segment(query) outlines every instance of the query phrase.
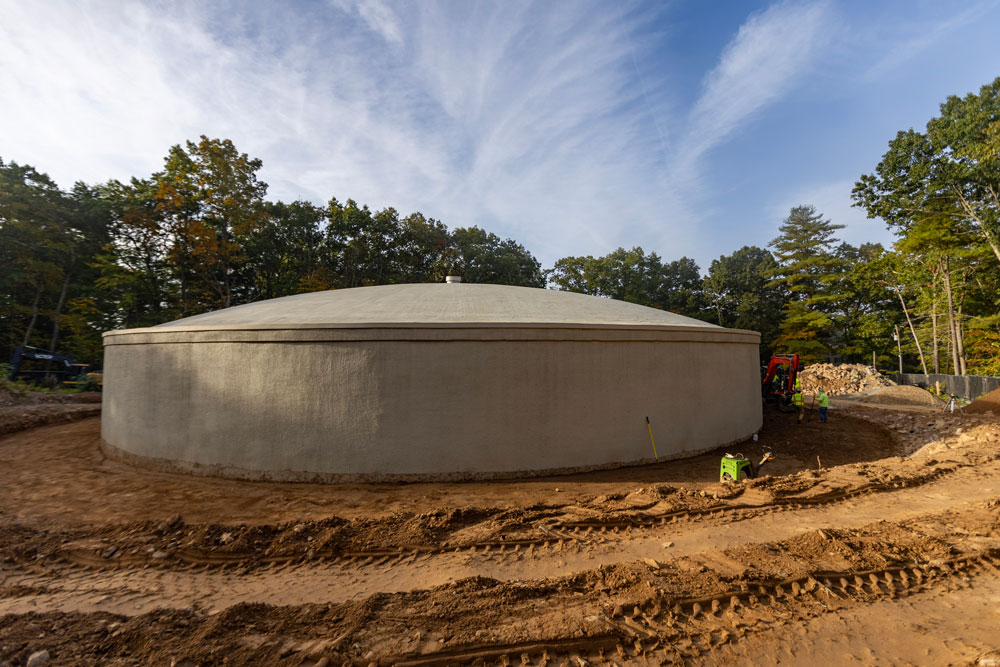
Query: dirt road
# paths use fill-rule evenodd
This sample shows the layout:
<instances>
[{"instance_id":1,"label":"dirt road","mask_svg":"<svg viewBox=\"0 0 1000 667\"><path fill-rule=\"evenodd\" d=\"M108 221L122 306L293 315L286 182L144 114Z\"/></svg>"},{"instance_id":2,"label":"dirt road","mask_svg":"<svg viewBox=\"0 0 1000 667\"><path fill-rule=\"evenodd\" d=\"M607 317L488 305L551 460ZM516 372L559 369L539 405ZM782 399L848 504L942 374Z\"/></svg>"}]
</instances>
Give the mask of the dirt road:
<instances>
[{"instance_id":1,"label":"dirt road","mask_svg":"<svg viewBox=\"0 0 1000 667\"><path fill-rule=\"evenodd\" d=\"M100 452L96 419L22 432L0 440L5 491L0 508L0 660L23 665L31 653L45 649L61 664L117 664L656 664L745 661L763 664L968 664L1000 647L1000 480L1000 419L995 415L946 415L934 410L852 407L834 412L830 424L795 424L792 416L770 412L759 440L743 452L754 457L766 448L778 455L768 477L733 486L717 483L719 453L639 468L522 481L443 484L321 486L238 482L147 471L104 459Z\"/></svg>"}]
</instances>

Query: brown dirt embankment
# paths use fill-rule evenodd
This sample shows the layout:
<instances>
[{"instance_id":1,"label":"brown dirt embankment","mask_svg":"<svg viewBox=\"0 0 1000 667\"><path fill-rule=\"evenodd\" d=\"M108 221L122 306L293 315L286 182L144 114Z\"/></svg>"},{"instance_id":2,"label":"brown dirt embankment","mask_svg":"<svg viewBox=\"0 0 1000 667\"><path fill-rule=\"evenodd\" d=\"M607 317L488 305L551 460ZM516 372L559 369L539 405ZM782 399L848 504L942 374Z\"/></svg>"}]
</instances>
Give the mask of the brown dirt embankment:
<instances>
[{"instance_id":1,"label":"brown dirt embankment","mask_svg":"<svg viewBox=\"0 0 1000 667\"><path fill-rule=\"evenodd\" d=\"M351 601L280 606L247 600L218 611L200 608L160 609L137 615L52 610L0 617L0 657L21 665L33 652L45 650L60 664L131 664L417 665L690 664L698 662L776 664L789 662L788 646L798 648L810 623L821 623L809 640L818 649L844 642L844 633L864 624L873 643L863 646L864 663L969 664L997 645L989 602L996 592L1000 534L989 530L998 520L998 503L994 500L901 521L884 520L854 528L821 525L790 538L742 544L692 557L641 560L533 580L503 581L476 575L431 588L374 595ZM10 596L69 594L80 587L84 572L72 572L72 583L52 581L46 590L32 590L34 577L22 574ZM952 614L956 622L944 626L925 620L934 607L975 613Z\"/></svg>"},{"instance_id":2,"label":"brown dirt embankment","mask_svg":"<svg viewBox=\"0 0 1000 667\"><path fill-rule=\"evenodd\" d=\"M48 405L20 406L0 408L0 436L6 435L29 429L56 424L71 423L99 415L101 411L100 404L81 405L77 404L50 404Z\"/></svg>"},{"instance_id":3,"label":"brown dirt embankment","mask_svg":"<svg viewBox=\"0 0 1000 667\"><path fill-rule=\"evenodd\" d=\"M102 396L100 392L69 393L57 393L26 391L6 381L0 381L0 437L25 430L53 424L70 423L100 414Z\"/></svg>"},{"instance_id":4,"label":"brown dirt embankment","mask_svg":"<svg viewBox=\"0 0 1000 667\"><path fill-rule=\"evenodd\" d=\"M867 390L853 394L838 397L838 401L844 402L848 401L859 404L867 404L891 407L914 407L943 408L943 402L933 396L930 392L915 386L899 385L891 385Z\"/></svg>"},{"instance_id":5,"label":"brown dirt embankment","mask_svg":"<svg viewBox=\"0 0 1000 667\"><path fill-rule=\"evenodd\" d=\"M48 392L27 390L0 378L0 408L16 406L85 403L91 404L95 403L100 404L103 396L100 392Z\"/></svg>"},{"instance_id":6,"label":"brown dirt embankment","mask_svg":"<svg viewBox=\"0 0 1000 667\"><path fill-rule=\"evenodd\" d=\"M963 408L963 412L972 413L991 413L1000 414L1000 388L981 397L969 405Z\"/></svg>"},{"instance_id":7,"label":"brown dirt embankment","mask_svg":"<svg viewBox=\"0 0 1000 667\"><path fill-rule=\"evenodd\" d=\"M765 448L778 456L761 478L734 485L718 483L720 451L687 460L582 475L462 484L308 485L197 478L131 467L102 457L97 419L27 431L0 439L6 493L0 497L0 661L22 666L33 653L48 650L53 664L108 665L163 664L388 665L745 664L838 662L828 649L850 638L852 658L861 663L969 664L996 647L996 622L990 604L1000 592L1000 482L996 481L1000 420L991 415L847 402L820 425L812 409L801 425L794 414L768 410L758 441L732 448L756 459Z\"/></svg>"}]
</instances>

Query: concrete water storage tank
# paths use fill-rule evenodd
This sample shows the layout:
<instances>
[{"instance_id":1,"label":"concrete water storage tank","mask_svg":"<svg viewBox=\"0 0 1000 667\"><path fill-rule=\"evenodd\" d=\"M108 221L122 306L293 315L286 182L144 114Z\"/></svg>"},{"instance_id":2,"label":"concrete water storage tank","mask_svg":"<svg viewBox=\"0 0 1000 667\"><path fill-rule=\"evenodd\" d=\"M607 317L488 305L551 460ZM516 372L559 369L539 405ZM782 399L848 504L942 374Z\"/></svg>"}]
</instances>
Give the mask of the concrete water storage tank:
<instances>
[{"instance_id":1,"label":"concrete water storage tank","mask_svg":"<svg viewBox=\"0 0 1000 667\"><path fill-rule=\"evenodd\" d=\"M650 418L660 459L685 456L750 437L762 424L758 353L759 333L725 328L630 303L560 291L491 285L440 283L368 287L303 294L229 308L148 328L106 332L102 434L107 453L130 461L199 473L253 479L319 481L480 478L611 467L652 460L653 453L645 419Z\"/></svg>"}]
</instances>

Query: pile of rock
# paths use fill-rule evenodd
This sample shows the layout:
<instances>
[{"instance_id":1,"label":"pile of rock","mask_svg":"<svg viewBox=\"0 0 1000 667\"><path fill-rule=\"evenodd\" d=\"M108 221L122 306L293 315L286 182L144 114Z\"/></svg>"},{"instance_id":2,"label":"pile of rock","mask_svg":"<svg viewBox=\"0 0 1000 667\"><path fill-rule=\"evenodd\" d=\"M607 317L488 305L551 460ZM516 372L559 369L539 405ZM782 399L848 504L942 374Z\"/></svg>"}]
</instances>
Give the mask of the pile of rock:
<instances>
[{"instance_id":1,"label":"pile of rock","mask_svg":"<svg viewBox=\"0 0 1000 667\"><path fill-rule=\"evenodd\" d=\"M804 393L815 393L821 386L829 395L842 395L880 387L893 386L894 382L886 378L872 367L859 364L847 364L837 365L825 363L809 365L800 372L799 376L802 381L802 385Z\"/></svg>"}]
</instances>

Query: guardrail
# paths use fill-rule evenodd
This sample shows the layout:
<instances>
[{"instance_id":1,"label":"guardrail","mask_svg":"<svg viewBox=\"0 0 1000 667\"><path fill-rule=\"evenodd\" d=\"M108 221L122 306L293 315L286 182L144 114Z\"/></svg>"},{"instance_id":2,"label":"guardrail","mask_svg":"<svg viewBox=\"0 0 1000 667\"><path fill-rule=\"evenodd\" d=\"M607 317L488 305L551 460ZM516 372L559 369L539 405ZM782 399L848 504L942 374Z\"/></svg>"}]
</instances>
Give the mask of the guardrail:
<instances>
[{"instance_id":1,"label":"guardrail","mask_svg":"<svg viewBox=\"0 0 1000 667\"><path fill-rule=\"evenodd\" d=\"M1000 388L1000 377L994 376L963 376L940 374L902 374L896 373L888 376L898 384L917 386L926 388L933 387L939 382L943 392L970 400L974 400L985 394Z\"/></svg>"}]
</instances>

